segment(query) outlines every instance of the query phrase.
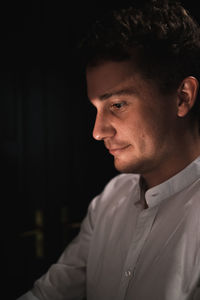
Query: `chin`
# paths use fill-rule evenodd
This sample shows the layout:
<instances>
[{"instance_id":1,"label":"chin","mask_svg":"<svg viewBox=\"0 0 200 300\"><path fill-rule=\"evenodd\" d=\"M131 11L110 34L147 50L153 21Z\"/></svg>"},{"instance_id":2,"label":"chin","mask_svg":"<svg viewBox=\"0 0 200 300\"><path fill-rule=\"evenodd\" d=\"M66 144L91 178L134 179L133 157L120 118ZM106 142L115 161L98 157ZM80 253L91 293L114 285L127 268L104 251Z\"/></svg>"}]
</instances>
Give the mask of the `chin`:
<instances>
[{"instance_id":1,"label":"chin","mask_svg":"<svg viewBox=\"0 0 200 300\"><path fill-rule=\"evenodd\" d=\"M121 173L136 173L134 174L140 173L139 171L140 167L139 169L138 165L131 163L120 162L120 161L116 159L114 163L116 170L120 172Z\"/></svg>"},{"instance_id":2,"label":"chin","mask_svg":"<svg viewBox=\"0 0 200 300\"><path fill-rule=\"evenodd\" d=\"M148 171L149 168L151 164L149 160L144 158L139 159L139 158L132 159L128 160L122 159L116 157L114 160L115 169L121 173L130 173L139 174L143 174Z\"/></svg>"}]
</instances>

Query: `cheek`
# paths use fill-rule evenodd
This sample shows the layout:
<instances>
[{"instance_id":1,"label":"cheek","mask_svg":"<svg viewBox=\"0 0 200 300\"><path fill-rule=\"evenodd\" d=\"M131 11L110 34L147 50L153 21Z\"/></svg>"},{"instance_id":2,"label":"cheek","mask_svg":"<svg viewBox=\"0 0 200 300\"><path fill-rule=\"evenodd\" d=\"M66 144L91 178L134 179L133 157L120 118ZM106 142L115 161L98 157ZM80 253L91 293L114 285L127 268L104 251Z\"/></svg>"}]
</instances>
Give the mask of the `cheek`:
<instances>
[{"instance_id":1,"label":"cheek","mask_svg":"<svg viewBox=\"0 0 200 300\"><path fill-rule=\"evenodd\" d=\"M164 133L165 135L164 129L162 125L158 120L151 118L145 118L141 121L139 119L129 131L132 142L142 150L144 151L146 147L153 150L153 149L158 147L158 145L163 139Z\"/></svg>"},{"instance_id":2,"label":"cheek","mask_svg":"<svg viewBox=\"0 0 200 300\"><path fill-rule=\"evenodd\" d=\"M148 108L142 112L141 113L140 115L141 117L139 121L139 122L141 126L141 130L147 134L148 135L155 136L159 136L162 132L162 134L167 130L169 121L169 114L168 114L166 109L162 107L163 108L158 109L158 107L154 107L154 109L148 109Z\"/></svg>"},{"instance_id":3,"label":"cheek","mask_svg":"<svg viewBox=\"0 0 200 300\"><path fill-rule=\"evenodd\" d=\"M143 110L139 109L135 109L135 111L130 114L125 118L117 123L117 133L120 140L128 141L135 144L140 143L156 143L156 139L160 139L160 138L164 133L166 129L166 122L159 111L150 111L149 108L143 108Z\"/></svg>"}]
</instances>

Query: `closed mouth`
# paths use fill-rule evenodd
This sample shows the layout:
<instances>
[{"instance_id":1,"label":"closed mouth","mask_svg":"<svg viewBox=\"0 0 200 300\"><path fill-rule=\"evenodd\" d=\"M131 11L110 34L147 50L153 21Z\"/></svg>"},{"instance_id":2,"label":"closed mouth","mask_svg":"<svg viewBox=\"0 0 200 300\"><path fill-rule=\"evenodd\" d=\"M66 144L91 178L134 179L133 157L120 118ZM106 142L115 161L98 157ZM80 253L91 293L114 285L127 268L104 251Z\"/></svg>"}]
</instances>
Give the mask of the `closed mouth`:
<instances>
[{"instance_id":1,"label":"closed mouth","mask_svg":"<svg viewBox=\"0 0 200 300\"><path fill-rule=\"evenodd\" d=\"M116 148L108 148L110 154L115 155L120 153L129 147L131 145L125 145L127 146Z\"/></svg>"}]
</instances>

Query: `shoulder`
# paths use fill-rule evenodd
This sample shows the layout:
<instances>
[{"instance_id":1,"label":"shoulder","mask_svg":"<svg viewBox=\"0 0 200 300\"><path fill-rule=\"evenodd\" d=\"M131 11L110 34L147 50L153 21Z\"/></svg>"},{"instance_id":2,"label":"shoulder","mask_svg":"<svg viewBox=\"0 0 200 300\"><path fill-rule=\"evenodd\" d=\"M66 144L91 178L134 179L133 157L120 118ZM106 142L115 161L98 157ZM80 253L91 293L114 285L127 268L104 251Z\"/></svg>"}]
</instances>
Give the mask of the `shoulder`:
<instances>
[{"instance_id":1,"label":"shoulder","mask_svg":"<svg viewBox=\"0 0 200 300\"><path fill-rule=\"evenodd\" d=\"M122 191L123 193L131 188L131 189L139 183L139 175L133 174L122 174L118 175L113 178L108 182L103 191L103 193L117 192Z\"/></svg>"},{"instance_id":2,"label":"shoulder","mask_svg":"<svg viewBox=\"0 0 200 300\"><path fill-rule=\"evenodd\" d=\"M117 204L118 200L119 200L123 197L127 197L130 193L132 193L135 188L138 188L139 180L139 175L135 174L120 174L111 179L106 185L103 190L101 194L96 197L92 202L91 205L92 205L94 209L96 206L113 205Z\"/></svg>"}]
</instances>

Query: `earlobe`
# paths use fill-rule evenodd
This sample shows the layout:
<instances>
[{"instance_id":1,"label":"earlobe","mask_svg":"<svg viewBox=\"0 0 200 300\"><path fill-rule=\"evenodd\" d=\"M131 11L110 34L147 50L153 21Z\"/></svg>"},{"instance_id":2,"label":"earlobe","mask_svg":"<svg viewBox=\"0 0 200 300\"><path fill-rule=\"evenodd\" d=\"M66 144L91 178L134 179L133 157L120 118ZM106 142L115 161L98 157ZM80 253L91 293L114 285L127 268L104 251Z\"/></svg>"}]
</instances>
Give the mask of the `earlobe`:
<instances>
[{"instance_id":1,"label":"earlobe","mask_svg":"<svg viewBox=\"0 0 200 300\"><path fill-rule=\"evenodd\" d=\"M190 77L186 77L181 83L178 90L178 97L177 110L177 114L179 117L183 117L187 115L195 103L197 96L199 85L198 81L195 77L189 76Z\"/></svg>"}]
</instances>

